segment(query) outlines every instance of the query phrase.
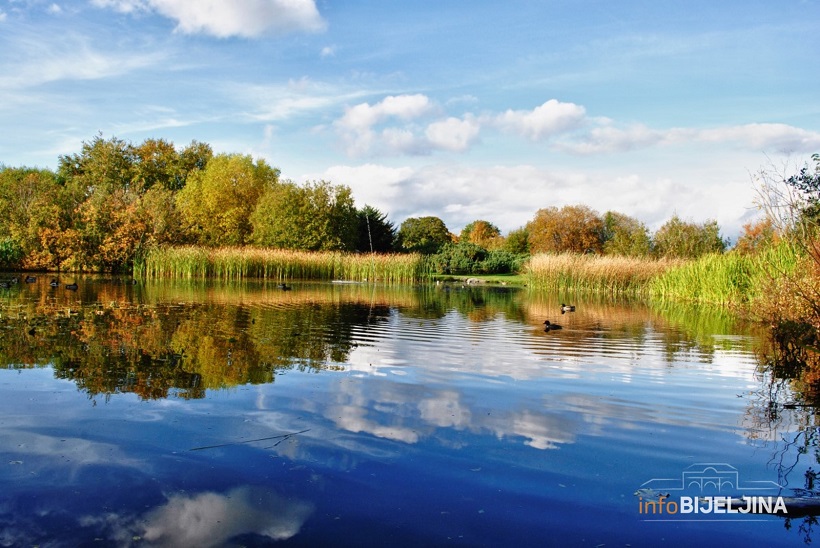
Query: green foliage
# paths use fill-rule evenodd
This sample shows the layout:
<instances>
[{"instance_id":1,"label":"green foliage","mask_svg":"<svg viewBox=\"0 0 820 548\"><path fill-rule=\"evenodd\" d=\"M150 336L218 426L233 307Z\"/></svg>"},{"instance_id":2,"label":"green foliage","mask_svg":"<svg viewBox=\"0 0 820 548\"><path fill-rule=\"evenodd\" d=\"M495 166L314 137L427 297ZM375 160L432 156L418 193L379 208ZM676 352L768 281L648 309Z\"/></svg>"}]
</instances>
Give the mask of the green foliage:
<instances>
[{"instance_id":1,"label":"green foliage","mask_svg":"<svg viewBox=\"0 0 820 548\"><path fill-rule=\"evenodd\" d=\"M806 199L807 203L805 211L805 215L813 220L820 218L820 154L815 154L811 156L815 164L813 169L806 165L801 168L797 174L791 176L785 180L786 184L796 189L802 193Z\"/></svg>"},{"instance_id":2,"label":"green foliage","mask_svg":"<svg viewBox=\"0 0 820 548\"><path fill-rule=\"evenodd\" d=\"M478 245L466 241L464 242L444 244L437 254L431 256L431 260L436 272L443 274L469 274L481 272L479 265L486 259L488 254L487 250Z\"/></svg>"},{"instance_id":3,"label":"green foliage","mask_svg":"<svg viewBox=\"0 0 820 548\"><path fill-rule=\"evenodd\" d=\"M457 243L449 243L444 245L437 254L430 256L430 262L435 271L440 274L504 274L519 271L526 260L526 255L516 254L501 250L493 250L489 251L479 245L465 241Z\"/></svg>"},{"instance_id":4,"label":"green foliage","mask_svg":"<svg viewBox=\"0 0 820 548\"><path fill-rule=\"evenodd\" d=\"M262 195L278 185L279 170L271 167L263 160L254 161L250 155L221 154L212 158L203 170L196 170L192 172L185 186L176 196L176 202L184 224L184 229L191 241L205 246L242 245L250 242L253 229L251 217Z\"/></svg>"},{"instance_id":5,"label":"green foliage","mask_svg":"<svg viewBox=\"0 0 820 548\"><path fill-rule=\"evenodd\" d=\"M359 219L349 187L320 181L309 182L302 186L289 182L273 185L264 193L250 219L253 227L253 242L259 245L286 249L351 251L356 248L359 226Z\"/></svg>"},{"instance_id":6,"label":"green foliage","mask_svg":"<svg viewBox=\"0 0 820 548\"><path fill-rule=\"evenodd\" d=\"M435 254L446 244L452 242L452 238L445 224L440 218L431 216L416 218L408 218L402 224L399 230L397 238L401 249L408 252L416 252L427 255Z\"/></svg>"},{"instance_id":7,"label":"green foliage","mask_svg":"<svg viewBox=\"0 0 820 548\"><path fill-rule=\"evenodd\" d=\"M671 258L695 258L712 253L722 253L726 247L726 242L721 238L718 223L713 220L700 224L682 221L676 214L655 233L653 240L653 250L656 256Z\"/></svg>"},{"instance_id":8,"label":"green foliage","mask_svg":"<svg viewBox=\"0 0 820 548\"><path fill-rule=\"evenodd\" d=\"M609 211L604 215L604 253L610 255L616 255L640 257L649 255L651 251L651 239L647 227L641 222L636 219L617 212Z\"/></svg>"},{"instance_id":9,"label":"green foliage","mask_svg":"<svg viewBox=\"0 0 820 548\"><path fill-rule=\"evenodd\" d=\"M23 250L19 243L11 238L0 239L0 267L5 269L18 267L20 262L24 256Z\"/></svg>"},{"instance_id":10,"label":"green foliage","mask_svg":"<svg viewBox=\"0 0 820 548\"><path fill-rule=\"evenodd\" d=\"M394 224L387 220L387 215L383 213L376 208L368 205L362 209L357 211L358 223L358 232L356 250L362 252L370 252L370 251L383 253L393 251L397 231Z\"/></svg>"},{"instance_id":11,"label":"green foliage","mask_svg":"<svg viewBox=\"0 0 820 548\"><path fill-rule=\"evenodd\" d=\"M501 249L513 254L530 254L529 243L529 231L523 227L512 231L508 234L503 243Z\"/></svg>"}]
</instances>

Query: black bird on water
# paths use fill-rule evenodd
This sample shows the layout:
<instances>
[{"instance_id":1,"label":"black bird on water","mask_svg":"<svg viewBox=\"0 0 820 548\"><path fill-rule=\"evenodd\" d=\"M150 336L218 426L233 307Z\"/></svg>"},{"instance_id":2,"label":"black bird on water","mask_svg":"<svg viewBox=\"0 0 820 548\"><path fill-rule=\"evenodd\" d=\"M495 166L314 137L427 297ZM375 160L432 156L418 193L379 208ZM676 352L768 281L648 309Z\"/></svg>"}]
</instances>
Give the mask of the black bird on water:
<instances>
[{"instance_id":1,"label":"black bird on water","mask_svg":"<svg viewBox=\"0 0 820 548\"><path fill-rule=\"evenodd\" d=\"M52 279L49 284L52 287L59 287L60 283L56 280L58 279Z\"/></svg>"},{"instance_id":2,"label":"black bird on water","mask_svg":"<svg viewBox=\"0 0 820 548\"><path fill-rule=\"evenodd\" d=\"M71 284L66 284L65 287L68 290L75 291L78 289L78 285L76 282Z\"/></svg>"},{"instance_id":3,"label":"black bird on water","mask_svg":"<svg viewBox=\"0 0 820 548\"><path fill-rule=\"evenodd\" d=\"M24 279L25 283L35 283L37 280L38 279L34 276L29 275Z\"/></svg>"},{"instance_id":4,"label":"black bird on water","mask_svg":"<svg viewBox=\"0 0 820 548\"><path fill-rule=\"evenodd\" d=\"M553 324L548 320L547 319L544 323L545 328L544 329L545 333L546 332L553 330L559 330L563 327L557 324Z\"/></svg>"},{"instance_id":5,"label":"black bird on water","mask_svg":"<svg viewBox=\"0 0 820 548\"><path fill-rule=\"evenodd\" d=\"M277 285L277 287L284 291L287 291L292 289L293 288L284 283L282 283Z\"/></svg>"}]
</instances>

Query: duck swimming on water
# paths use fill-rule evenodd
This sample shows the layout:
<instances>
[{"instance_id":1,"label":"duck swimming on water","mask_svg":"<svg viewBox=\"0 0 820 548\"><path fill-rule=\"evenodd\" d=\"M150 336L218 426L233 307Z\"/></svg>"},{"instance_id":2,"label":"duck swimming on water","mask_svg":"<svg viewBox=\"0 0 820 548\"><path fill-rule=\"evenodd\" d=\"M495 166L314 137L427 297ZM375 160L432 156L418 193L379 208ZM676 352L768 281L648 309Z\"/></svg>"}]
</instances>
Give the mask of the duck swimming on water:
<instances>
[{"instance_id":1,"label":"duck swimming on water","mask_svg":"<svg viewBox=\"0 0 820 548\"><path fill-rule=\"evenodd\" d=\"M575 310L575 305L567 305L563 303L561 305L561 313L563 314L566 312L574 312Z\"/></svg>"},{"instance_id":2,"label":"duck swimming on water","mask_svg":"<svg viewBox=\"0 0 820 548\"><path fill-rule=\"evenodd\" d=\"M558 330L562 329L562 326L555 324L551 323L548 319L544 323L545 328L544 329L545 333L546 332L553 330Z\"/></svg>"}]
</instances>

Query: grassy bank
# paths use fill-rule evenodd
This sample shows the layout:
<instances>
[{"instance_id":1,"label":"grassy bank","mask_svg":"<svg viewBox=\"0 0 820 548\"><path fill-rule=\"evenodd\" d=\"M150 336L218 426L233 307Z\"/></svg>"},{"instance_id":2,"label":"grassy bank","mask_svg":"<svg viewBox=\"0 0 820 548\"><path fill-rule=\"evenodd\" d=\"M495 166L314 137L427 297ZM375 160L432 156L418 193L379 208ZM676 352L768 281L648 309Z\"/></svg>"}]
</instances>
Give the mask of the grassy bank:
<instances>
[{"instance_id":1,"label":"grassy bank","mask_svg":"<svg viewBox=\"0 0 820 548\"><path fill-rule=\"evenodd\" d=\"M189 279L213 278L231 280L254 278L281 280L296 279L371 281L386 283L410 283L429 278L430 274L426 269L420 255L414 254L352 254L336 252L309 252L250 247L233 247L211 248L184 246L152 249L144 258L135 265L135 275L144 278L155 278L159 277Z\"/></svg>"}]
</instances>

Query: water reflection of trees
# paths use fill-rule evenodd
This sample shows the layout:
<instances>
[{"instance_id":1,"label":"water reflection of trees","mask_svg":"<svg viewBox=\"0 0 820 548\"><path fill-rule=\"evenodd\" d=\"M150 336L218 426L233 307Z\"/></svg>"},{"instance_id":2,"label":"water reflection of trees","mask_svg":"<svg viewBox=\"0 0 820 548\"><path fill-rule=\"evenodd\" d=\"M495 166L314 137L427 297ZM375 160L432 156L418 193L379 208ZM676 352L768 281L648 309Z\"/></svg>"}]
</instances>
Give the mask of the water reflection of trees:
<instances>
[{"instance_id":1,"label":"water reflection of trees","mask_svg":"<svg viewBox=\"0 0 820 548\"><path fill-rule=\"evenodd\" d=\"M771 330L768 337L760 337L761 344L757 350L760 362L758 373L761 385L751 400L746 417L748 438L772 450L771 466L778 472L778 482L793 496L799 498L801 505L792 516L784 518L784 526L797 532L806 544L810 544L820 511L820 483L812 466L820 464L820 417L817 412L820 402L820 361L818 354L800 342L803 332L789 332L790 326L786 323Z\"/></svg>"},{"instance_id":2,"label":"water reflection of trees","mask_svg":"<svg viewBox=\"0 0 820 548\"><path fill-rule=\"evenodd\" d=\"M5 367L30 367L52 364L57 377L73 381L92 398L130 391L146 399L169 397L200 398L209 389L249 384L273 382L277 372L292 368L317 370L337 367L337 363L344 362L354 345L352 333L355 327L385 321L391 309L382 303L336 302L331 299L312 299L299 303L263 299L262 304L224 304L220 302L157 302L149 291L126 288L111 284L99 284L95 293L90 284L85 286L85 293L78 296L47 290L36 292L21 290L16 299L8 294L0 315L0 359Z\"/></svg>"},{"instance_id":3,"label":"water reflection of trees","mask_svg":"<svg viewBox=\"0 0 820 548\"><path fill-rule=\"evenodd\" d=\"M296 290L285 292L266 282L204 283L166 282L134 286L115 279L89 277L81 279L79 292L48 288L47 279L0 293L0 361L7 367L53 366L58 377L71 380L92 397L131 392L147 399L168 397L201 398L207 390L247 384L274 382L277 373L288 369L317 370L340 368L358 342L369 339L363 332L381 328L394 312L411 318L438 319L455 312L477 324L500 317L510 321L537 326L546 318L560 317L560 297L506 287L472 286L457 284L402 288L369 285L297 284ZM695 350L707 359L721 343L713 335L736 332L731 318L709 311L651 308L641 303L586 298L572 318L583 319L587 329L562 331L560 344L585 348L590 338L643 340L650 336L662 339L670 362L680 353ZM542 336L535 328L532 337Z\"/></svg>"}]
</instances>

